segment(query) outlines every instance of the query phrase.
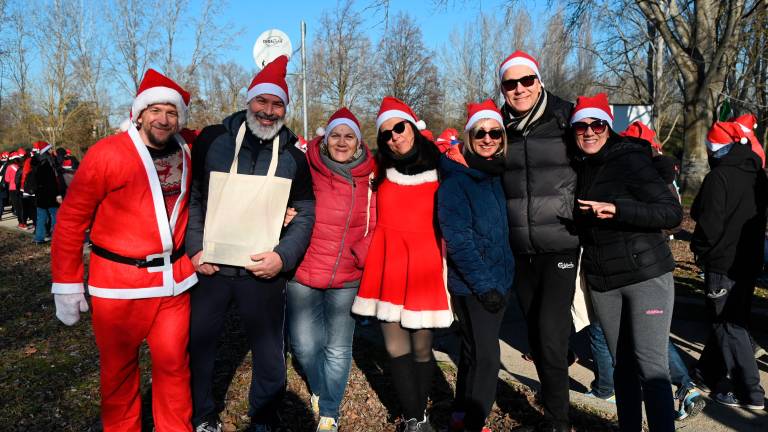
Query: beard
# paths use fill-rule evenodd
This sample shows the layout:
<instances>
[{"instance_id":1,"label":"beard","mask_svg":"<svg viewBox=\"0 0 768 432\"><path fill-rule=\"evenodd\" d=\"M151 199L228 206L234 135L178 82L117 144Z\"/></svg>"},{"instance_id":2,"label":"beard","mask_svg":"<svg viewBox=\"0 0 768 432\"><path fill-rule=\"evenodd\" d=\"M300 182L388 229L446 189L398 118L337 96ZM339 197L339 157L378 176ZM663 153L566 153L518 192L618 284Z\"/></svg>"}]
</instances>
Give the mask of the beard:
<instances>
[{"instance_id":1,"label":"beard","mask_svg":"<svg viewBox=\"0 0 768 432\"><path fill-rule=\"evenodd\" d=\"M275 115L268 115L261 112L254 112L249 109L246 109L246 119L247 125L255 136L263 140L269 140L275 137L284 124L284 117L280 117ZM270 126L263 126L259 121L259 119L271 120L275 122Z\"/></svg>"},{"instance_id":2,"label":"beard","mask_svg":"<svg viewBox=\"0 0 768 432\"><path fill-rule=\"evenodd\" d=\"M142 123L138 125L138 130L143 130L146 135L149 142L152 146L157 148L162 149L170 142L173 140L175 134L172 131L167 137L163 138L159 137L155 132L155 130L150 124Z\"/></svg>"}]
</instances>

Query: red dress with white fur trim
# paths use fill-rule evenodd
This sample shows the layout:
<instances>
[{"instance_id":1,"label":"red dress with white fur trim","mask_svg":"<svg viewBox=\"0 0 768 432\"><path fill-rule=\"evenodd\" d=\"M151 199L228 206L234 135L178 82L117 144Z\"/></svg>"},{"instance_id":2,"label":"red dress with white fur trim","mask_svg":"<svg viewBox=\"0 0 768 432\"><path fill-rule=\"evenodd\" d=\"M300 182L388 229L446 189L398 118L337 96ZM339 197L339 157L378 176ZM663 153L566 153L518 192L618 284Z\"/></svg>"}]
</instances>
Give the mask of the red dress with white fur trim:
<instances>
[{"instance_id":1,"label":"red dress with white fur trim","mask_svg":"<svg viewBox=\"0 0 768 432\"><path fill-rule=\"evenodd\" d=\"M360 288L352 308L353 313L365 316L375 316L382 321L400 322L403 327L412 329L449 327L453 320L444 278L444 268L441 241L436 232L435 217L435 197L438 186L436 169L413 175L404 175L389 167L386 177L377 190L377 223L369 249Z\"/></svg>"}]
</instances>

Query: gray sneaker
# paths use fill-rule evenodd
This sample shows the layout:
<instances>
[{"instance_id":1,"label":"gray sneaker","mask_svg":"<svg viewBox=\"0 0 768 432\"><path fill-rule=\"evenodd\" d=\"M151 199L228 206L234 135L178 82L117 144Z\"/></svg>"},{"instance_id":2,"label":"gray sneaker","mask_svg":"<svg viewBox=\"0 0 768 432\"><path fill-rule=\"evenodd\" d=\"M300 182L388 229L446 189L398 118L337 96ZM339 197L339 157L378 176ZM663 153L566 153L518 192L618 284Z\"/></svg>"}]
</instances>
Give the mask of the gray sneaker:
<instances>
[{"instance_id":1,"label":"gray sneaker","mask_svg":"<svg viewBox=\"0 0 768 432\"><path fill-rule=\"evenodd\" d=\"M202 423L195 428L195 432L222 432L222 424L220 421L210 422L207 421Z\"/></svg>"}]
</instances>

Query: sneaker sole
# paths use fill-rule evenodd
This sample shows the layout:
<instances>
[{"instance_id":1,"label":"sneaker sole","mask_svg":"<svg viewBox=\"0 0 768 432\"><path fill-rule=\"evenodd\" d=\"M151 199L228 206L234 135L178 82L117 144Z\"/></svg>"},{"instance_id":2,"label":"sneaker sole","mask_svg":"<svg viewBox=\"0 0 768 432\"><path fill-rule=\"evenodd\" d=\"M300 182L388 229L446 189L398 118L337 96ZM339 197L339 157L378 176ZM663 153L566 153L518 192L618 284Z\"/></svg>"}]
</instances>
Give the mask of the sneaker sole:
<instances>
[{"instance_id":1,"label":"sneaker sole","mask_svg":"<svg viewBox=\"0 0 768 432\"><path fill-rule=\"evenodd\" d=\"M683 418L690 418L695 416L702 412L706 405L706 403L700 396L690 401L690 406L689 411L685 414L688 414Z\"/></svg>"}]
</instances>

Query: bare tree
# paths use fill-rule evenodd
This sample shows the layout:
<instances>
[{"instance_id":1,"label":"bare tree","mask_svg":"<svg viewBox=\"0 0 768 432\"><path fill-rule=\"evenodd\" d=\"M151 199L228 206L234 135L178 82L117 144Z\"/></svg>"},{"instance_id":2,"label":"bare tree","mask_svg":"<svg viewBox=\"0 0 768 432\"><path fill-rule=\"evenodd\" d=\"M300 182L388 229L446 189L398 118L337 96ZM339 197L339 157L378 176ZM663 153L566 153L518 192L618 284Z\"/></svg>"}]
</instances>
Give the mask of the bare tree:
<instances>
[{"instance_id":1,"label":"bare tree","mask_svg":"<svg viewBox=\"0 0 768 432\"><path fill-rule=\"evenodd\" d=\"M372 57L371 44L363 29L363 18L360 12L354 11L354 0L344 0L338 3L333 11L324 11L320 19L318 33L312 44L309 76L310 86L318 91L319 102L324 106L326 115L343 105L353 110L362 108L363 98L370 82Z\"/></svg>"},{"instance_id":2,"label":"bare tree","mask_svg":"<svg viewBox=\"0 0 768 432\"><path fill-rule=\"evenodd\" d=\"M394 18L392 26L385 34L379 43L377 50L379 54L377 66L381 74L379 96L390 95L406 101L429 125L442 117L441 106L438 101L439 97L442 93L439 88L439 82L436 68L432 62L433 53L425 46L420 28L413 18L408 15L401 13Z\"/></svg>"},{"instance_id":3,"label":"bare tree","mask_svg":"<svg viewBox=\"0 0 768 432\"><path fill-rule=\"evenodd\" d=\"M7 57L8 71L14 92L14 109L10 110L10 116L13 120L12 130L8 132L9 137L12 142L30 142L33 128L31 98L29 84L30 52L33 48L32 43L32 36L29 30L32 26L29 15L19 7L11 11L5 22L9 36L7 47L8 56Z\"/></svg>"},{"instance_id":4,"label":"bare tree","mask_svg":"<svg viewBox=\"0 0 768 432\"><path fill-rule=\"evenodd\" d=\"M193 100L191 106L191 126L202 126L219 122L228 115L245 107L245 89L248 83L249 73L239 64L230 61L225 63L217 63L203 62L199 68L201 77L200 81L199 92L193 95Z\"/></svg>"},{"instance_id":5,"label":"bare tree","mask_svg":"<svg viewBox=\"0 0 768 432\"><path fill-rule=\"evenodd\" d=\"M112 44L114 48L109 59L113 70L118 81L127 93L136 94L144 73L147 68L154 60L157 55L159 40L156 26L158 5L156 0L113 0L107 18L111 25Z\"/></svg>"},{"instance_id":6,"label":"bare tree","mask_svg":"<svg viewBox=\"0 0 768 432\"><path fill-rule=\"evenodd\" d=\"M742 38L741 23L761 8L766 9L766 0L753 0L748 6L746 0L696 0L692 1L672 0L665 2L646 0L636 0L637 6L659 32L671 54L683 83L683 126L685 137L683 161L683 191L689 194L697 192L707 171L707 157L704 144L707 131L715 117L717 105L722 98L726 79L735 61L735 54Z\"/></svg>"},{"instance_id":7,"label":"bare tree","mask_svg":"<svg viewBox=\"0 0 768 432\"><path fill-rule=\"evenodd\" d=\"M42 65L42 74L38 91L38 107L42 114L36 126L38 134L55 146L63 134L69 120L76 116L81 108L77 100L78 96L73 86L74 79L72 63L73 55L72 43L76 35L76 27L75 22L81 18L71 3L64 0L52 0L51 4L41 10L35 23L36 27L47 31L33 33Z\"/></svg>"}]
</instances>

